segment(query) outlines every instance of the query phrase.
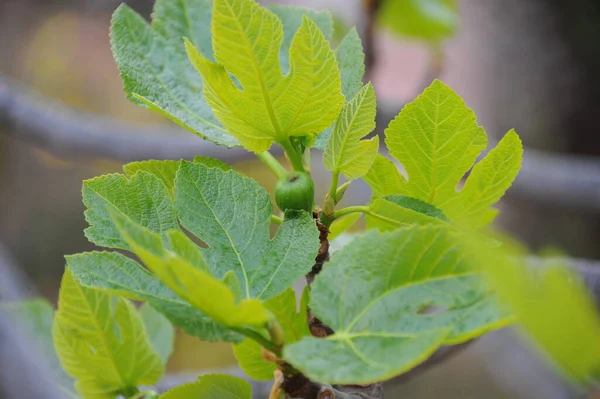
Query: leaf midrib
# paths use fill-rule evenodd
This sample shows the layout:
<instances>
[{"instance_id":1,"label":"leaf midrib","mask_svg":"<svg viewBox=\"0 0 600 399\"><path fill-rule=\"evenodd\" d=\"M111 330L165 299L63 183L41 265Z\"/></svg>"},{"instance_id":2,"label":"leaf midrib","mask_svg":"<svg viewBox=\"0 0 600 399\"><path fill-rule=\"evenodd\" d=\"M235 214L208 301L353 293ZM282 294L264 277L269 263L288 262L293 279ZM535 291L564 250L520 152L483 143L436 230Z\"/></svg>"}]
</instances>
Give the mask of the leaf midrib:
<instances>
[{"instance_id":1,"label":"leaf midrib","mask_svg":"<svg viewBox=\"0 0 600 399\"><path fill-rule=\"evenodd\" d=\"M257 75L261 90L261 93L270 118L277 137L281 136L281 130L275 114L272 102L267 89L265 80L257 60L252 50L252 46L247 35L245 33L244 29L230 4L228 0L223 3L225 3L230 12L230 17L234 20L236 25L237 25L243 39L247 46L245 46ZM263 18L263 23L266 23Z\"/></svg>"},{"instance_id":2,"label":"leaf midrib","mask_svg":"<svg viewBox=\"0 0 600 399\"><path fill-rule=\"evenodd\" d=\"M367 97L368 91L361 98L359 103L356 107L350 122L349 122L347 126L346 133L343 137L339 152L336 161L335 172L339 173L342 167L341 162L342 164L342 155L347 145L350 135L350 131L351 131L355 121L359 114L362 106ZM345 163L347 164L350 162L349 160ZM358 139L360 140L360 136ZM337 128L337 122L336 125Z\"/></svg>"},{"instance_id":3,"label":"leaf midrib","mask_svg":"<svg viewBox=\"0 0 600 399\"><path fill-rule=\"evenodd\" d=\"M244 279L246 291L246 298L249 299L251 298L250 294L248 274L240 253L237 248L232 238L227 230L223 225L220 220L217 216L214 210L203 195L202 190L198 184L196 179L190 179L197 190L199 194L199 196L202 200L206 206L211 212L215 220L221 229L228 239L232 249L235 253L239 263ZM189 173L188 171L188 176L192 177Z\"/></svg>"},{"instance_id":4,"label":"leaf midrib","mask_svg":"<svg viewBox=\"0 0 600 399\"><path fill-rule=\"evenodd\" d=\"M465 272L456 274L424 279L417 281L412 281L402 285L395 286L391 289L387 290L367 304L361 312L349 323L347 327L340 331L342 333L352 334L351 330L360 320L363 317L367 314L369 310L387 296L395 293L398 291L414 286L442 280L474 275L478 275L479 272L467 271Z\"/></svg>"},{"instance_id":5,"label":"leaf midrib","mask_svg":"<svg viewBox=\"0 0 600 399\"><path fill-rule=\"evenodd\" d=\"M115 354L113 353L112 349L96 316L97 314L95 310L91 308L91 304L88 302L87 297L83 291L82 286L78 284L74 276L70 276L74 279L74 284L81 297L82 297L88 311L91 316L90 318L99 332L99 334L108 354L109 361L111 362L118 377L122 386L121 388L126 388L129 386L125 381L121 374L115 358ZM109 311L110 309L110 302L109 304ZM96 295L98 293L93 293Z\"/></svg>"}]
</instances>

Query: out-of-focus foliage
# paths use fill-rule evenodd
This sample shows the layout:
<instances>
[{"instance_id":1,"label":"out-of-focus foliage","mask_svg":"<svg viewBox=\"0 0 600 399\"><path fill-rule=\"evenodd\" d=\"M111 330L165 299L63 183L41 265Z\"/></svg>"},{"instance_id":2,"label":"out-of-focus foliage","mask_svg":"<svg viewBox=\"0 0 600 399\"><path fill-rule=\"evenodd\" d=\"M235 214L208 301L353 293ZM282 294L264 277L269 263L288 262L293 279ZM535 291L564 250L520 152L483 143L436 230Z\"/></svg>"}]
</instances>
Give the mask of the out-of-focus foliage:
<instances>
[{"instance_id":1,"label":"out-of-focus foliage","mask_svg":"<svg viewBox=\"0 0 600 399\"><path fill-rule=\"evenodd\" d=\"M547 356L563 373L574 381L581 384L589 383L600 378L600 319L594 303L578 276L568 269L560 258L537 260L526 257L522 247L508 243L502 246L490 247L489 243L474 237L469 237L469 251L473 267L488 274L492 285L501 300L514 312L523 331Z\"/></svg>"},{"instance_id":2,"label":"out-of-focus foliage","mask_svg":"<svg viewBox=\"0 0 600 399\"><path fill-rule=\"evenodd\" d=\"M397 34L406 37L432 42L438 42L454 34L457 30L459 26L458 3L456 0L384 0L378 13L378 22L384 26L389 28Z\"/></svg>"}]
</instances>

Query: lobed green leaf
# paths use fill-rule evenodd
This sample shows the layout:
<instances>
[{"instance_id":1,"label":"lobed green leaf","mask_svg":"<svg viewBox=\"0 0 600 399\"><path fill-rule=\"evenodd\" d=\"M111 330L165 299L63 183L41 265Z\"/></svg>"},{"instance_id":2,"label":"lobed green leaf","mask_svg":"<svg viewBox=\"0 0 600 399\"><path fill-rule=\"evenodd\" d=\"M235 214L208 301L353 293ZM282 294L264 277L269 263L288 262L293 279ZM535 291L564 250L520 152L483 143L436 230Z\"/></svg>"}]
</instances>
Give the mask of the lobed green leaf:
<instances>
[{"instance_id":1,"label":"lobed green leaf","mask_svg":"<svg viewBox=\"0 0 600 399\"><path fill-rule=\"evenodd\" d=\"M175 205L182 225L208 245L208 249L203 251L211 273L221 279L227 272L233 269L241 285L242 295L246 298L268 299L281 293L297 279L310 271L319 247L318 232L312 216L305 212L288 212L275 237L270 241L270 228L272 208L268 193L256 182L234 171L225 171L183 161L178 173L175 185Z\"/></svg>"},{"instance_id":2,"label":"lobed green leaf","mask_svg":"<svg viewBox=\"0 0 600 399\"><path fill-rule=\"evenodd\" d=\"M273 12L261 7L253 0L216 0L213 7L212 34L215 63L202 55L190 41L185 42L190 60L202 77L204 85L204 95L219 120L249 151L260 152L267 150L273 142L287 140L292 136L315 135L329 126L337 116L343 100L340 87L340 76L334 54L330 49L325 37L316 24L304 14L300 27L291 43L289 55L290 73L283 76L279 55L283 39L283 27L281 21Z\"/></svg>"},{"instance_id":3,"label":"lobed green leaf","mask_svg":"<svg viewBox=\"0 0 600 399\"><path fill-rule=\"evenodd\" d=\"M83 397L93 399L111 399L120 394L126 393L140 385L151 385L156 383L162 375L164 368L160 358L148 341L142 320L135 308L129 301L122 299L113 302L109 294L80 286L67 268L64 274L59 294L59 306L55 318L53 329L53 340L60 362L67 373L77 380L75 387Z\"/></svg>"},{"instance_id":4,"label":"lobed green leaf","mask_svg":"<svg viewBox=\"0 0 600 399\"><path fill-rule=\"evenodd\" d=\"M429 203L442 211L455 224L470 229L478 228L492 221L497 211L488 208L499 200L515 179L520 167L522 155L522 145L515 132L511 131L501 140L496 149L490 151L484 159L476 165L465 186L458 192L457 187L480 153L486 146L487 140L485 132L477 123L473 111L467 108L460 96L437 79L412 103L407 104L386 130L386 143L392 156L404 166L408 175L408 181L402 181L398 172L393 170L393 164L379 157L364 178L372 187L375 197L384 194L399 194Z\"/></svg>"},{"instance_id":5,"label":"lobed green leaf","mask_svg":"<svg viewBox=\"0 0 600 399\"><path fill-rule=\"evenodd\" d=\"M188 62L183 43L183 37L186 37L208 57L212 55L210 35L211 2L207 0L157 0L153 14L154 20L151 26L139 15L126 5L121 5L114 13L111 26L111 40L112 50L124 84L125 92L132 101L160 114L188 130L218 144L230 147L238 145L238 141L225 130L215 117L202 95L202 82Z\"/></svg>"},{"instance_id":6,"label":"lobed green leaf","mask_svg":"<svg viewBox=\"0 0 600 399\"><path fill-rule=\"evenodd\" d=\"M460 343L507 324L513 319L496 304L494 297L489 294L481 276L472 271L465 259L465 249L459 245L459 235L447 225L421 227L415 226L384 233L373 231L354 239L351 245L335 253L330 262L317 277L312 287L310 306L315 315L334 330L334 334L325 339L307 338L284 348L284 358L310 378L321 382L347 384L362 384L385 380L406 371L425 359L440 345ZM334 286L330 281L339 281Z\"/></svg>"}]
</instances>

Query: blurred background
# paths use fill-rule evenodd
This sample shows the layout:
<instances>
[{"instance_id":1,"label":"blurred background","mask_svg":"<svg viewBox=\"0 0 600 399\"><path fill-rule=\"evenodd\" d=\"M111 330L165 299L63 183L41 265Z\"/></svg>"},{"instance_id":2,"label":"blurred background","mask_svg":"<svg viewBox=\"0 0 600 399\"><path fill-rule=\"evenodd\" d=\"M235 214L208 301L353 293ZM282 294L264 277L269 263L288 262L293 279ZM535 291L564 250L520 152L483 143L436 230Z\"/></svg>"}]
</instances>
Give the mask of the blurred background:
<instances>
[{"instance_id":1,"label":"blurred background","mask_svg":"<svg viewBox=\"0 0 600 399\"><path fill-rule=\"evenodd\" d=\"M437 76L457 91L474 110L491 139L497 139L514 127L526 144L524 172L503 202L497 224L539 251L559 251L577 259L600 260L600 137L597 120L600 102L600 0L460 0L456 20L429 10L445 29L435 44L402 28L402 13L395 19L390 3L428 3L422 0L289 0L282 3L330 10L335 17L338 39L353 25L359 26L367 54L368 77L374 84L379 101L379 132L395 114ZM0 0L0 254L27 283L26 291L55 300L64 265L63 255L93 249L81 232L86 226L81 199L81 181L102 174L121 171L122 163L149 158L190 158L194 155L216 156L234 164L267 187L275 183L263 165L239 151L227 152L173 127L163 118L127 102L107 38L111 15L121 0ZM447 362L385 392L387 397L444 398L568 398L577 396L524 345L514 339L511 330L488 335ZM235 363L229 345L207 344L180 334L168 370L173 373L226 367ZM150 16L154 0L133 0L126 3L146 17ZM353 184L349 202L369 200L365 185ZM315 165L316 180L327 183L327 176ZM450 0L438 0L429 3L453 4ZM3 273L4 286L12 284Z\"/></svg>"}]
</instances>

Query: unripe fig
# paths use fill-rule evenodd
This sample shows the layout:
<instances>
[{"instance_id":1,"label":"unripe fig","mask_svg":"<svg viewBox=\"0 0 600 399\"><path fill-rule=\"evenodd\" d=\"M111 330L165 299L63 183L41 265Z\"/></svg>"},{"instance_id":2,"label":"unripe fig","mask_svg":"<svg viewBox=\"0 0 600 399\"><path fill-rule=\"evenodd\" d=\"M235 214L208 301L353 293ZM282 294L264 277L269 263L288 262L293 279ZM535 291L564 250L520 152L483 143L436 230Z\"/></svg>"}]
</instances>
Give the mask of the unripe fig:
<instances>
[{"instance_id":1,"label":"unripe fig","mask_svg":"<svg viewBox=\"0 0 600 399\"><path fill-rule=\"evenodd\" d=\"M275 199L278 206L282 211L291 210L305 210L310 213L312 212L314 201L314 185L312 179L307 173L301 172L292 172L278 180L275 187Z\"/></svg>"}]
</instances>

